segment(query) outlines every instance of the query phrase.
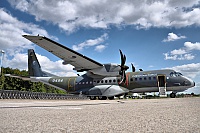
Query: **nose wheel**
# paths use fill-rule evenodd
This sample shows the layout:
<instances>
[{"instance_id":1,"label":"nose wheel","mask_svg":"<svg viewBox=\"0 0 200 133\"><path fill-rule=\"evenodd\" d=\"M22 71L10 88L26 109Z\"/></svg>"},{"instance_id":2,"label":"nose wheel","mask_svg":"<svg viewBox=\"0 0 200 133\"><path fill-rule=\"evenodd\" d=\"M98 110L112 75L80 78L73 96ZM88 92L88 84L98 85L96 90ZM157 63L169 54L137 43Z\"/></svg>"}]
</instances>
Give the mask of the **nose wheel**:
<instances>
[{"instance_id":1,"label":"nose wheel","mask_svg":"<svg viewBox=\"0 0 200 133\"><path fill-rule=\"evenodd\" d=\"M172 92L171 94L170 92L170 98L175 98L176 97L176 93Z\"/></svg>"}]
</instances>

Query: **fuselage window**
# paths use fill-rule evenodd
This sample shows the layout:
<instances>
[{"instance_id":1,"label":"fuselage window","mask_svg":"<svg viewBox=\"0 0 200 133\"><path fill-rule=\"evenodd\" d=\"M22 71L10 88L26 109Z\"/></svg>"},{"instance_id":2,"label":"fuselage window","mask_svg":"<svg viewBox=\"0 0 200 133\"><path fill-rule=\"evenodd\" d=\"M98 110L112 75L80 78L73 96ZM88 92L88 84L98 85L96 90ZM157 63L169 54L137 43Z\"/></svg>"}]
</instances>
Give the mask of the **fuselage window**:
<instances>
[{"instance_id":1,"label":"fuselage window","mask_svg":"<svg viewBox=\"0 0 200 133\"><path fill-rule=\"evenodd\" d=\"M101 83L105 82L103 81L102 79Z\"/></svg>"},{"instance_id":2,"label":"fuselage window","mask_svg":"<svg viewBox=\"0 0 200 133\"><path fill-rule=\"evenodd\" d=\"M144 80L146 80L146 77L144 77Z\"/></svg>"},{"instance_id":3,"label":"fuselage window","mask_svg":"<svg viewBox=\"0 0 200 133\"><path fill-rule=\"evenodd\" d=\"M151 77L147 78L150 80L151 80Z\"/></svg>"},{"instance_id":4,"label":"fuselage window","mask_svg":"<svg viewBox=\"0 0 200 133\"><path fill-rule=\"evenodd\" d=\"M120 79L118 79L117 82L120 82Z\"/></svg>"},{"instance_id":5,"label":"fuselage window","mask_svg":"<svg viewBox=\"0 0 200 133\"><path fill-rule=\"evenodd\" d=\"M116 81L114 78L113 82L115 83Z\"/></svg>"},{"instance_id":6,"label":"fuselage window","mask_svg":"<svg viewBox=\"0 0 200 133\"><path fill-rule=\"evenodd\" d=\"M88 82L85 83L88 84Z\"/></svg>"},{"instance_id":7,"label":"fuselage window","mask_svg":"<svg viewBox=\"0 0 200 133\"><path fill-rule=\"evenodd\" d=\"M107 80L105 80L105 83L107 83Z\"/></svg>"},{"instance_id":8,"label":"fuselage window","mask_svg":"<svg viewBox=\"0 0 200 133\"><path fill-rule=\"evenodd\" d=\"M156 77L153 77L153 80L156 80Z\"/></svg>"},{"instance_id":9,"label":"fuselage window","mask_svg":"<svg viewBox=\"0 0 200 133\"><path fill-rule=\"evenodd\" d=\"M130 81L133 81L133 78L131 78Z\"/></svg>"},{"instance_id":10,"label":"fuselage window","mask_svg":"<svg viewBox=\"0 0 200 133\"><path fill-rule=\"evenodd\" d=\"M109 83L113 82L111 81L113 80L109 80Z\"/></svg>"},{"instance_id":11,"label":"fuselage window","mask_svg":"<svg viewBox=\"0 0 200 133\"><path fill-rule=\"evenodd\" d=\"M137 78L135 78L135 81L137 81Z\"/></svg>"},{"instance_id":12,"label":"fuselage window","mask_svg":"<svg viewBox=\"0 0 200 133\"><path fill-rule=\"evenodd\" d=\"M85 82L82 82L82 84L85 84Z\"/></svg>"},{"instance_id":13,"label":"fuselage window","mask_svg":"<svg viewBox=\"0 0 200 133\"><path fill-rule=\"evenodd\" d=\"M143 78L139 78L140 82L142 79Z\"/></svg>"},{"instance_id":14,"label":"fuselage window","mask_svg":"<svg viewBox=\"0 0 200 133\"><path fill-rule=\"evenodd\" d=\"M92 84L92 81L90 81L90 84Z\"/></svg>"}]
</instances>

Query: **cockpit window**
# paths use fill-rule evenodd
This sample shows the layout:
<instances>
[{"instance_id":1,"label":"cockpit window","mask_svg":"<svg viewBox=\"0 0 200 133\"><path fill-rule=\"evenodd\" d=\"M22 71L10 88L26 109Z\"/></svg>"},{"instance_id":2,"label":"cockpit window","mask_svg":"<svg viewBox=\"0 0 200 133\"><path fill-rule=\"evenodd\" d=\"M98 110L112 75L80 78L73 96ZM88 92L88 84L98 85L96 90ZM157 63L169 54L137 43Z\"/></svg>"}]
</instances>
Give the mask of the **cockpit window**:
<instances>
[{"instance_id":1,"label":"cockpit window","mask_svg":"<svg viewBox=\"0 0 200 133\"><path fill-rule=\"evenodd\" d=\"M181 76L183 75L179 72L171 72L170 75L172 77L176 77Z\"/></svg>"}]
</instances>

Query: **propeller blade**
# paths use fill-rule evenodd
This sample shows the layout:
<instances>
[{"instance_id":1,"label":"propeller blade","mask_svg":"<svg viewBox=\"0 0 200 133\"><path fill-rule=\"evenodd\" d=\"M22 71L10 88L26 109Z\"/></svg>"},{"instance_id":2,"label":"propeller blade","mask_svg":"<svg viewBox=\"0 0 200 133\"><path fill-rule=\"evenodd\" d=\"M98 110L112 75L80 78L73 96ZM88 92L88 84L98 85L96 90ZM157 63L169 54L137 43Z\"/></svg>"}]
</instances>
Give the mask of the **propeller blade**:
<instances>
[{"instance_id":1,"label":"propeller blade","mask_svg":"<svg viewBox=\"0 0 200 133\"><path fill-rule=\"evenodd\" d=\"M125 54L123 60L124 58L124 63L123 61L124 65L123 63L124 66L126 61L126 57Z\"/></svg>"},{"instance_id":2,"label":"propeller blade","mask_svg":"<svg viewBox=\"0 0 200 133\"><path fill-rule=\"evenodd\" d=\"M124 76L123 81L125 84L126 80L126 75L125 70L123 76Z\"/></svg>"},{"instance_id":3,"label":"propeller blade","mask_svg":"<svg viewBox=\"0 0 200 133\"><path fill-rule=\"evenodd\" d=\"M122 78L122 79L119 84L127 82L126 81L126 75L125 71L123 71Z\"/></svg>"},{"instance_id":4,"label":"propeller blade","mask_svg":"<svg viewBox=\"0 0 200 133\"><path fill-rule=\"evenodd\" d=\"M135 68L133 64L131 63L132 68L132 72L135 72Z\"/></svg>"},{"instance_id":5,"label":"propeller blade","mask_svg":"<svg viewBox=\"0 0 200 133\"><path fill-rule=\"evenodd\" d=\"M124 60L124 56L121 50L118 51L120 51L121 61L121 67L124 66L125 62Z\"/></svg>"}]
</instances>

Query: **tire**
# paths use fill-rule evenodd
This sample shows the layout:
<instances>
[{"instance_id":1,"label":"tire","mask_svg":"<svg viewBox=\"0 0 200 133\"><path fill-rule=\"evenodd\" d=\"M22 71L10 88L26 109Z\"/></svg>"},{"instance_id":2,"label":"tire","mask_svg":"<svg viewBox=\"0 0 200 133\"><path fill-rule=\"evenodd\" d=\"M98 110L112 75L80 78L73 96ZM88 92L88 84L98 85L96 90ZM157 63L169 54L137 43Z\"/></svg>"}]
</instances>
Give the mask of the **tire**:
<instances>
[{"instance_id":1,"label":"tire","mask_svg":"<svg viewBox=\"0 0 200 133\"><path fill-rule=\"evenodd\" d=\"M107 98L110 100L114 100L114 96L110 97Z\"/></svg>"},{"instance_id":2,"label":"tire","mask_svg":"<svg viewBox=\"0 0 200 133\"><path fill-rule=\"evenodd\" d=\"M175 93L171 93L170 96L170 98L175 98L176 96L176 94Z\"/></svg>"},{"instance_id":3,"label":"tire","mask_svg":"<svg viewBox=\"0 0 200 133\"><path fill-rule=\"evenodd\" d=\"M96 96L90 96L90 100L96 100Z\"/></svg>"},{"instance_id":4,"label":"tire","mask_svg":"<svg viewBox=\"0 0 200 133\"><path fill-rule=\"evenodd\" d=\"M108 98L105 96L99 96L98 99L101 100L106 100Z\"/></svg>"}]
</instances>

